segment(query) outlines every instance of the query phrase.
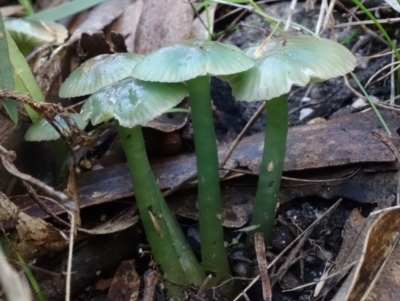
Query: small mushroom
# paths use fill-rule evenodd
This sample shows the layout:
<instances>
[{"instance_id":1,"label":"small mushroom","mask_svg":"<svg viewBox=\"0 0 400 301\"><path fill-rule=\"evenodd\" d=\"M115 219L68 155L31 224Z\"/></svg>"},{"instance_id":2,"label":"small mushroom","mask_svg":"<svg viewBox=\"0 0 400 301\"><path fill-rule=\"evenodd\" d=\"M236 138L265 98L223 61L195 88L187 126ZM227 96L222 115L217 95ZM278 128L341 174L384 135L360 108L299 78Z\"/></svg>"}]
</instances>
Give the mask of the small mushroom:
<instances>
[{"instance_id":1,"label":"small mushroom","mask_svg":"<svg viewBox=\"0 0 400 301\"><path fill-rule=\"evenodd\" d=\"M260 225L255 231L260 231L264 233L265 241L268 245L271 241L279 190L286 150L286 140L288 128L287 94L293 85L302 87L310 83L319 82L348 73L355 68L356 60L352 53L343 46L339 44L326 39L299 35L295 36L286 35L279 38L273 38L259 46L250 48L245 51L248 56L253 58L255 67L236 75L222 77L231 85L234 97L239 101L247 101L266 100L266 107L267 115L264 148L260 170L255 203L253 211L252 225Z\"/></svg>"},{"instance_id":2,"label":"small mushroom","mask_svg":"<svg viewBox=\"0 0 400 301\"><path fill-rule=\"evenodd\" d=\"M135 66L144 56L131 53L117 53L115 54L105 54L94 57L86 61L77 68L65 81L60 88L59 95L64 98L81 96L91 94L108 85L112 84L129 76L130 76L132 70Z\"/></svg>"},{"instance_id":3,"label":"small mushroom","mask_svg":"<svg viewBox=\"0 0 400 301\"><path fill-rule=\"evenodd\" d=\"M63 25L49 21L44 21L30 20L19 18L5 18L4 22L6 29L13 39L22 53L27 56L32 51L34 47L40 46L46 44L59 45L63 43L68 36L68 31Z\"/></svg>"},{"instance_id":4,"label":"small mushroom","mask_svg":"<svg viewBox=\"0 0 400 301\"><path fill-rule=\"evenodd\" d=\"M228 275L230 271L224 244L223 229L221 221L221 211L219 177L217 148L212 113L212 107L210 93L210 76L216 76L232 74L244 71L254 66L253 62L238 48L234 46L205 40L187 40L158 50L150 54L138 63L132 72L132 76L141 80L159 82L180 82L185 81L189 92L197 162L199 223L201 242L201 253L203 269L217 274L212 283L217 282Z\"/></svg>"},{"instance_id":5,"label":"small mushroom","mask_svg":"<svg viewBox=\"0 0 400 301\"><path fill-rule=\"evenodd\" d=\"M58 127L58 132L46 119L42 119L30 126L25 134L25 141L43 141L56 140L61 138L59 132L63 133L63 135L67 136L71 135L70 128L65 120L58 115L54 118L54 125ZM83 119L80 114L71 114L69 118L68 118L70 123L73 123L81 130L85 128L87 124L87 121Z\"/></svg>"},{"instance_id":6,"label":"small mushroom","mask_svg":"<svg viewBox=\"0 0 400 301\"><path fill-rule=\"evenodd\" d=\"M170 210L161 193L156 180L152 172L147 156L141 126L161 114L180 103L187 94L187 88L181 83L172 83L174 84L146 82L129 77L109 86L104 87L88 98L82 108L81 114L85 118L89 118L94 125L114 118L115 125L126 155L137 204L146 235L152 249L152 255L163 272L163 276L166 280L165 284L170 296L182 298L183 294L182 288L190 284L201 285L204 279L204 274L179 225Z\"/></svg>"}]
</instances>

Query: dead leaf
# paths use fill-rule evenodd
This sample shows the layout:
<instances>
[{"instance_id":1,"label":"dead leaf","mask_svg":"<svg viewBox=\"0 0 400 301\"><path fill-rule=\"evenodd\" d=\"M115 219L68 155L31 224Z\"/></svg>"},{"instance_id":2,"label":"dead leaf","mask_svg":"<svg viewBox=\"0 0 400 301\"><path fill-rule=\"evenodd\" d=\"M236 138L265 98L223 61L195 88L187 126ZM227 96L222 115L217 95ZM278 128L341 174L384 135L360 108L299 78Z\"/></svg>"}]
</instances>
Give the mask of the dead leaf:
<instances>
[{"instance_id":1,"label":"dead leaf","mask_svg":"<svg viewBox=\"0 0 400 301\"><path fill-rule=\"evenodd\" d=\"M9 17L23 12L24 8L22 5L7 5L9 6L1 7L0 8L0 13L1 13L3 17Z\"/></svg>"},{"instance_id":2,"label":"dead leaf","mask_svg":"<svg viewBox=\"0 0 400 301\"><path fill-rule=\"evenodd\" d=\"M191 6L187 1L165 0L149 0L145 2L137 29L133 48L135 53L143 54L147 54L159 48L164 47L189 38L190 36L193 20L193 11Z\"/></svg>"},{"instance_id":3,"label":"dead leaf","mask_svg":"<svg viewBox=\"0 0 400 301\"><path fill-rule=\"evenodd\" d=\"M104 2L92 9L81 24L78 27L69 39L68 44L72 44L74 42L79 39L82 33L91 34L101 31L108 25L121 15L126 7L127 7L131 4L131 0L110 0L105 2Z\"/></svg>"},{"instance_id":4,"label":"dead leaf","mask_svg":"<svg viewBox=\"0 0 400 301\"><path fill-rule=\"evenodd\" d=\"M61 251L67 246L67 242L60 232L51 225L39 218L32 217L19 210L16 205L11 202L4 194L0 192L0 223L8 222L14 224L19 237L18 241L14 246L15 250L19 252L24 259L29 260L49 253Z\"/></svg>"},{"instance_id":5,"label":"dead leaf","mask_svg":"<svg viewBox=\"0 0 400 301\"><path fill-rule=\"evenodd\" d=\"M353 301L371 300L393 300L391 299L376 299L379 293L387 297L398 291L400 287L397 275L392 278L389 271L397 266L388 266L388 259L397 251L392 249L395 249L400 237L399 231L400 227L400 220L398 217L400 213L400 207L397 206L377 214L372 213L368 219L374 220L366 235L362 250L358 249L358 254L360 255L360 259L357 265L353 270L335 296L333 301ZM386 270L386 280L389 276L389 284L384 278L379 282L381 289L391 284L395 284L391 291L386 294L386 292L381 293L375 285L377 280ZM398 255L396 253L392 259L395 261ZM374 287L374 295L370 294Z\"/></svg>"},{"instance_id":6,"label":"dead leaf","mask_svg":"<svg viewBox=\"0 0 400 301\"><path fill-rule=\"evenodd\" d=\"M117 272L115 274L107 297L107 301L113 301L117 300L122 301L134 301L139 300L140 284L140 278L137 273L135 267L135 260L128 260L122 262L118 268Z\"/></svg>"},{"instance_id":7,"label":"dead leaf","mask_svg":"<svg viewBox=\"0 0 400 301\"><path fill-rule=\"evenodd\" d=\"M132 4L125 8L123 14L119 17L108 27L106 32L106 36L114 31L119 33L125 37L125 43L127 47L127 52L133 52L134 40L136 33L137 28L143 8L144 4L144 0L137 0Z\"/></svg>"}]
</instances>

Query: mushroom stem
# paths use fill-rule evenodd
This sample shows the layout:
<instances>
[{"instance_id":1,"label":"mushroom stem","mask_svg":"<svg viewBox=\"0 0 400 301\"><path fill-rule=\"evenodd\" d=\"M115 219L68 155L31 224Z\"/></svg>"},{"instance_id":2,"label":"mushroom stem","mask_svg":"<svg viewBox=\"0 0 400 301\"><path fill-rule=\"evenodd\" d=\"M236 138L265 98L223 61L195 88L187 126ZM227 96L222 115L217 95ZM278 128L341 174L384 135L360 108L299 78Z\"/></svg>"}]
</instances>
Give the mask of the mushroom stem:
<instances>
[{"instance_id":1,"label":"mushroom stem","mask_svg":"<svg viewBox=\"0 0 400 301\"><path fill-rule=\"evenodd\" d=\"M210 89L210 76L200 76L186 82L189 94L193 127L198 179L198 199L199 221L201 248L202 265L205 272L214 272L216 276L212 282L214 284L229 275L229 265L224 244L224 239L222 223L222 215L220 197L220 187L219 178L218 157L211 102Z\"/></svg>"},{"instance_id":2,"label":"mushroom stem","mask_svg":"<svg viewBox=\"0 0 400 301\"><path fill-rule=\"evenodd\" d=\"M189 245L186 240L182 231L174 216L169 209L167 204L162 195L150 166L147 156L141 127L126 128L121 126L115 121L118 134L126 155L131 178L135 193L136 201L146 235L152 250L153 257L159 266L158 269L163 272L163 276L167 281L164 282L168 290L169 297L183 298L183 288L188 285L192 284L200 286L204 279L204 273Z\"/></svg>"},{"instance_id":3,"label":"mushroom stem","mask_svg":"<svg viewBox=\"0 0 400 301\"><path fill-rule=\"evenodd\" d=\"M286 143L288 128L288 118L287 93L276 98L266 101L266 125L264 147L257 188L255 203L253 211L252 225L259 225L261 226L252 232L262 232L264 235L264 239L267 246L271 243L279 191L286 149Z\"/></svg>"}]
</instances>

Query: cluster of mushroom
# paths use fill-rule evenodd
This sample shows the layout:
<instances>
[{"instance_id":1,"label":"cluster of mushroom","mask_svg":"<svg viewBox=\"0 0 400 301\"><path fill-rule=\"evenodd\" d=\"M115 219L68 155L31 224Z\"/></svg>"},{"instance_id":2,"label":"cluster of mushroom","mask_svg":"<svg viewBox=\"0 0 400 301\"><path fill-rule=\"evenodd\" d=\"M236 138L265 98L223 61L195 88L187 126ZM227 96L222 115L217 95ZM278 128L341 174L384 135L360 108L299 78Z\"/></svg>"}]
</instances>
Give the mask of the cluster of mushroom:
<instances>
[{"instance_id":1,"label":"cluster of mushroom","mask_svg":"<svg viewBox=\"0 0 400 301\"><path fill-rule=\"evenodd\" d=\"M268 243L273 225L278 192L285 154L287 129L287 94L293 85L304 86L311 82L317 82L348 73L355 67L355 58L345 47L325 39L303 36L286 36L279 38L274 38L258 47L252 47L243 52L235 46L203 40L190 40L160 49L144 57L136 54L116 54L99 56L85 62L65 81L60 90L60 97L73 97L92 94L83 105L81 113L84 120L88 119L95 125L113 118L126 155L137 202L144 228L156 262L160 266L171 296L182 296L182 286L190 284L201 285L205 278L205 274L210 272L215 276L210 284L214 284L231 274L225 248L221 215L218 158L210 95L210 76L220 77L231 85L236 99L245 101L266 100L267 116L267 126L265 134L265 142L252 224L260 226L254 231L263 232ZM202 267L190 248L179 225L170 211L158 187L146 155L141 126L180 103L189 93L198 171L198 201Z\"/></svg>"}]
</instances>

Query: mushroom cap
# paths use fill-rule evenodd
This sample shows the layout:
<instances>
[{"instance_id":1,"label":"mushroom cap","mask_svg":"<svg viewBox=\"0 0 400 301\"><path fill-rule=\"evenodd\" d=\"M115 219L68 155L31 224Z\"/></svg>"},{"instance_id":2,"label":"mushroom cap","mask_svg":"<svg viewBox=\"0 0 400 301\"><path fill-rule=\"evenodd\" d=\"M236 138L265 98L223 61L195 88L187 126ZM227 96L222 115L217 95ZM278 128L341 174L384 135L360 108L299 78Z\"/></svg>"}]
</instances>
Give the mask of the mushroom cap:
<instances>
[{"instance_id":1,"label":"mushroom cap","mask_svg":"<svg viewBox=\"0 0 400 301\"><path fill-rule=\"evenodd\" d=\"M59 96L63 98L81 96L91 94L106 86L116 82L131 75L131 71L135 66L144 56L132 53L117 53L115 54L105 54L94 57L86 61L75 70L70 75L60 87Z\"/></svg>"},{"instance_id":2,"label":"mushroom cap","mask_svg":"<svg viewBox=\"0 0 400 301\"><path fill-rule=\"evenodd\" d=\"M38 46L43 45L47 43L52 43L56 45L62 44L68 36L68 32L66 28L62 25L54 22L49 21L45 21L29 20L18 18L6 18L4 21L6 29L17 44L28 44L34 46Z\"/></svg>"},{"instance_id":3,"label":"mushroom cap","mask_svg":"<svg viewBox=\"0 0 400 301\"><path fill-rule=\"evenodd\" d=\"M244 71L254 66L254 62L235 46L206 40L188 40L166 47L159 49L145 57L143 60L138 63L132 72L132 76L141 80L161 82L180 82L192 79L200 76L211 75L215 76L232 74Z\"/></svg>"},{"instance_id":4,"label":"mushroom cap","mask_svg":"<svg viewBox=\"0 0 400 301\"><path fill-rule=\"evenodd\" d=\"M30 126L25 135L25 141L41 141L56 140L60 138L60 135L54 127L45 119L42 119ZM54 123L62 133L66 136L70 136L70 129L64 119L57 115L55 118ZM82 118L83 117L79 114L74 113L70 115L69 122L74 123L80 129L84 129L88 122Z\"/></svg>"},{"instance_id":5,"label":"mushroom cap","mask_svg":"<svg viewBox=\"0 0 400 301\"><path fill-rule=\"evenodd\" d=\"M118 120L121 126L129 128L147 123L178 104L188 94L186 86L181 83L169 83L147 82L128 77L110 86L103 88L89 97L83 106L81 112L84 119L90 119L93 125L106 121L114 117Z\"/></svg>"},{"instance_id":6,"label":"mushroom cap","mask_svg":"<svg viewBox=\"0 0 400 301\"><path fill-rule=\"evenodd\" d=\"M254 101L257 100L268 100L282 95L288 93L293 85L302 87L310 83L314 83L324 81L328 79L346 74L354 69L356 65L356 58L348 49L341 45L327 39L301 35L296 35L276 38L272 38L266 45L251 47L244 51L250 57L254 57L255 67L239 74L228 76L220 77L231 85L233 94L236 100Z\"/></svg>"}]
</instances>

